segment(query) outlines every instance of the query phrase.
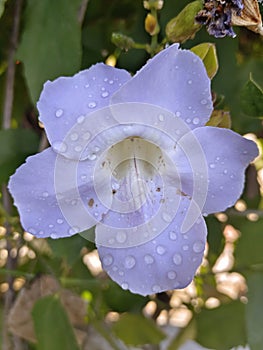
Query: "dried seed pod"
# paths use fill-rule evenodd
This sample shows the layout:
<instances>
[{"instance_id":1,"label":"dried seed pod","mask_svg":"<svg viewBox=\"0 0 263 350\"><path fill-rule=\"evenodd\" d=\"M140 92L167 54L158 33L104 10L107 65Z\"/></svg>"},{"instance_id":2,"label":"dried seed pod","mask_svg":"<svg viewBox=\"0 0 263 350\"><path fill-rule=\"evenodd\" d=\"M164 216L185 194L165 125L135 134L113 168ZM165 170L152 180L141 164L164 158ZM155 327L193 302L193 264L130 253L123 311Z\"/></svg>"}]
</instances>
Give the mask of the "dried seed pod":
<instances>
[{"instance_id":1,"label":"dried seed pod","mask_svg":"<svg viewBox=\"0 0 263 350\"><path fill-rule=\"evenodd\" d=\"M244 7L239 16L233 12L231 21L232 25L240 26L244 26L248 28L250 30L261 35L263 35L263 31L262 20L259 8L258 1L256 0L243 0Z\"/></svg>"}]
</instances>

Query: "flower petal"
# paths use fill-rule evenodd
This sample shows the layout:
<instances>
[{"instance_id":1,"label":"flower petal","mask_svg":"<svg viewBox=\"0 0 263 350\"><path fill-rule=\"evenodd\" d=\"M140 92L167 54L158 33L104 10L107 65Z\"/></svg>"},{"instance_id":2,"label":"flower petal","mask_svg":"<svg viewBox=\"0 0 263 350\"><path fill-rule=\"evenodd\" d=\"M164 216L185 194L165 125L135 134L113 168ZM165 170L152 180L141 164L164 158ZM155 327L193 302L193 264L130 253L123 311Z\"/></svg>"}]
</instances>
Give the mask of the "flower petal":
<instances>
[{"instance_id":1,"label":"flower petal","mask_svg":"<svg viewBox=\"0 0 263 350\"><path fill-rule=\"evenodd\" d=\"M245 179L244 173L246 168L249 164L258 154L258 150L255 143L230 130L213 127L201 127L186 135L180 140L181 144L187 144L189 149L191 149L191 159L198 159L200 151L196 148L191 146L192 134L196 137L201 146L205 158L207 162L207 169L201 169L193 174L193 170L187 154L185 155L182 149L178 148L176 152L175 159L180 177L183 191L191 196L194 190L201 193L205 191L206 197L203 208L201 208L202 212L207 214L222 211L233 205L242 193ZM204 171L208 171L207 179L204 179L204 183L208 181L208 188L206 191L206 183L197 188L193 183L199 181Z\"/></svg>"},{"instance_id":2,"label":"flower petal","mask_svg":"<svg viewBox=\"0 0 263 350\"><path fill-rule=\"evenodd\" d=\"M81 200L85 196L93 196L94 192L92 184L88 183L84 184L82 179L83 169L85 169L85 175L89 179L93 171L88 162L73 162L57 154L50 148L41 153L28 158L26 163L19 167L14 175L10 178L9 189L15 200L15 204L18 208L21 218L21 222L25 230L33 234L38 237L48 237L57 238L70 236L78 232L82 231L95 225L97 221L89 212L89 208L88 201ZM76 166L81 166L79 173L79 180L76 179Z\"/></svg>"},{"instance_id":3,"label":"flower petal","mask_svg":"<svg viewBox=\"0 0 263 350\"><path fill-rule=\"evenodd\" d=\"M97 244L99 253L103 267L112 279L122 286L123 289L128 289L134 293L145 295L156 293L171 289L179 288L183 288L191 282L196 271L202 260L205 246L207 232L205 223L201 215L188 232L182 233L180 228L184 219L186 211L190 204L190 200L185 197L180 197L180 204L173 222L163 231L159 235L145 243L137 246L122 248L111 248Z\"/></svg>"},{"instance_id":4,"label":"flower petal","mask_svg":"<svg viewBox=\"0 0 263 350\"><path fill-rule=\"evenodd\" d=\"M208 77L204 66L200 58L188 50L179 50L177 45L173 45L159 53L153 58L129 81L114 94L112 98L112 103L135 102L142 102L160 106L169 110L182 118L192 129L205 124L208 120L213 108L210 90L210 81Z\"/></svg>"},{"instance_id":5,"label":"flower petal","mask_svg":"<svg viewBox=\"0 0 263 350\"><path fill-rule=\"evenodd\" d=\"M119 89L121 85L128 81L130 77L129 73L124 70L117 69L101 63L93 66L89 69L81 72L72 77L61 77L52 82L46 82L37 105L40 115L40 119L44 124L48 138L51 144L57 152L63 151L63 147L57 147L64 139L69 130L77 123L82 121L85 116L97 110L109 105L109 101L113 93Z\"/></svg>"}]
</instances>

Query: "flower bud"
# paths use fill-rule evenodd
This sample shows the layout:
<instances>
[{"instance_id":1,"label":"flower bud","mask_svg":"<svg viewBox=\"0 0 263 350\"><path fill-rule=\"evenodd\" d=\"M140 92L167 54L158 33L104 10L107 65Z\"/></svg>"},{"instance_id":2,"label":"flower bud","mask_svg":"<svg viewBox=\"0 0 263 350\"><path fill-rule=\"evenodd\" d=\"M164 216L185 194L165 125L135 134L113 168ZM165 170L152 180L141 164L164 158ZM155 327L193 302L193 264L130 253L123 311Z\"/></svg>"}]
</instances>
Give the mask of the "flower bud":
<instances>
[{"instance_id":1,"label":"flower bud","mask_svg":"<svg viewBox=\"0 0 263 350\"><path fill-rule=\"evenodd\" d=\"M114 44L121 49L127 51L132 48L134 47L134 40L131 38L127 36L120 33L112 33L112 35L111 40L113 44Z\"/></svg>"},{"instance_id":2,"label":"flower bud","mask_svg":"<svg viewBox=\"0 0 263 350\"><path fill-rule=\"evenodd\" d=\"M195 17L198 12L202 9L202 1L198 0L192 2L185 7L177 16L169 21L166 27L166 34L169 41L176 42L184 42L189 39L194 37L195 33L201 28L201 25L195 22Z\"/></svg>"},{"instance_id":3,"label":"flower bud","mask_svg":"<svg viewBox=\"0 0 263 350\"><path fill-rule=\"evenodd\" d=\"M161 10L163 6L164 1L162 0L147 0L143 1L144 8L148 10L154 9L157 10Z\"/></svg>"},{"instance_id":4,"label":"flower bud","mask_svg":"<svg viewBox=\"0 0 263 350\"><path fill-rule=\"evenodd\" d=\"M153 36L154 35L158 34L160 29L157 21L156 16L155 18L151 13L147 14L147 15L145 19L145 28L146 32Z\"/></svg>"}]
</instances>

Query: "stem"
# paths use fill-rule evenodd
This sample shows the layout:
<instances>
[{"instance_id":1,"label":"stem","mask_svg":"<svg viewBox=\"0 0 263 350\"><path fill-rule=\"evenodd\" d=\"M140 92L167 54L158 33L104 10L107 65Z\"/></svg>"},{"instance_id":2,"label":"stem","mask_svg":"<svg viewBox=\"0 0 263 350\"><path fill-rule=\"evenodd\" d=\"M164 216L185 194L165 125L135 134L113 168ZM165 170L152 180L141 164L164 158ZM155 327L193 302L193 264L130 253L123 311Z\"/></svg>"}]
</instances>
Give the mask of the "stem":
<instances>
[{"instance_id":1,"label":"stem","mask_svg":"<svg viewBox=\"0 0 263 350\"><path fill-rule=\"evenodd\" d=\"M16 0L14 14L13 31L11 35L9 52L8 59L8 64L6 81L5 90L5 95L3 113L3 120L2 129L9 129L11 126L11 119L13 103L14 88L15 68L15 54L17 46L19 33L20 19L21 12L23 0Z\"/></svg>"},{"instance_id":2,"label":"stem","mask_svg":"<svg viewBox=\"0 0 263 350\"><path fill-rule=\"evenodd\" d=\"M87 7L89 0L83 0L80 6L78 14L78 20L80 24L82 24L84 20Z\"/></svg>"},{"instance_id":3,"label":"stem","mask_svg":"<svg viewBox=\"0 0 263 350\"><path fill-rule=\"evenodd\" d=\"M14 7L14 14L13 29L11 34L9 51L8 56L8 62L6 80L4 91L4 95L3 118L2 126L3 130L11 128L11 119L13 106L14 94L15 68L15 55L18 42L20 22L23 0L16 0ZM22 349L22 342L14 336L12 340L8 332L7 323L7 318L15 296L15 293L12 287L14 278L13 274L8 274L6 279L9 286L9 290L5 293L4 302L4 314L3 341L2 350ZM12 232L12 228L6 217L4 225L6 229L7 245L8 256L6 266L7 270L12 270L16 268L17 261L10 254L12 246L11 245L10 239ZM2 185L2 198L4 208L9 217L11 212L12 204L6 185Z\"/></svg>"},{"instance_id":4,"label":"stem","mask_svg":"<svg viewBox=\"0 0 263 350\"><path fill-rule=\"evenodd\" d=\"M159 33L155 34L154 34L151 39L151 55L153 56L155 53L156 49L158 46L158 35ZM158 17L157 10L153 8L151 10L151 14L153 15L156 20L157 26L158 24Z\"/></svg>"}]
</instances>

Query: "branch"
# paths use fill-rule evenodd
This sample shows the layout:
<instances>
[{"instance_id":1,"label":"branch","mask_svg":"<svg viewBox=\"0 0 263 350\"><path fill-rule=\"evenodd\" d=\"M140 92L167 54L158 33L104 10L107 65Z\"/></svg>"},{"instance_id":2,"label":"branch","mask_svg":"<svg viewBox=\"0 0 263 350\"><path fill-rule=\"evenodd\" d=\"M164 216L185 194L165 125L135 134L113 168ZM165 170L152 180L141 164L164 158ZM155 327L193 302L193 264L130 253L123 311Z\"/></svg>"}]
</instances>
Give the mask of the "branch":
<instances>
[{"instance_id":1,"label":"branch","mask_svg":"<svg viewBox=\"0 0 263 350\"><path fill-rule=\"evenodd\" d=\"M8 56L8 63L4 93L3 119L2 124L2 129L9 129L11 126L11 121L13 105L14 95L15 67L15 55L18 42L20 22L23 0L16 0L14 10L14 14L13 29L11 34L9 51ZM22 344L20 340L14 338L12 342L8 332L6 320L13 302L15 294L12 287L14 278L11 274L7 274L7 281L9 288L4 297L4 316L3 339L2 350L22 349ZM11 270L15 268L17 261L11 256L10 252L12 248L10 241L12 230L12 228L6 217L5 223L7 243L8 258L7 259L6 268ZM10 197L7 188L4 184L2 187L2 199L4 208L8 215L11 213L12 206Z\"/></svg>"}]
</instances>

